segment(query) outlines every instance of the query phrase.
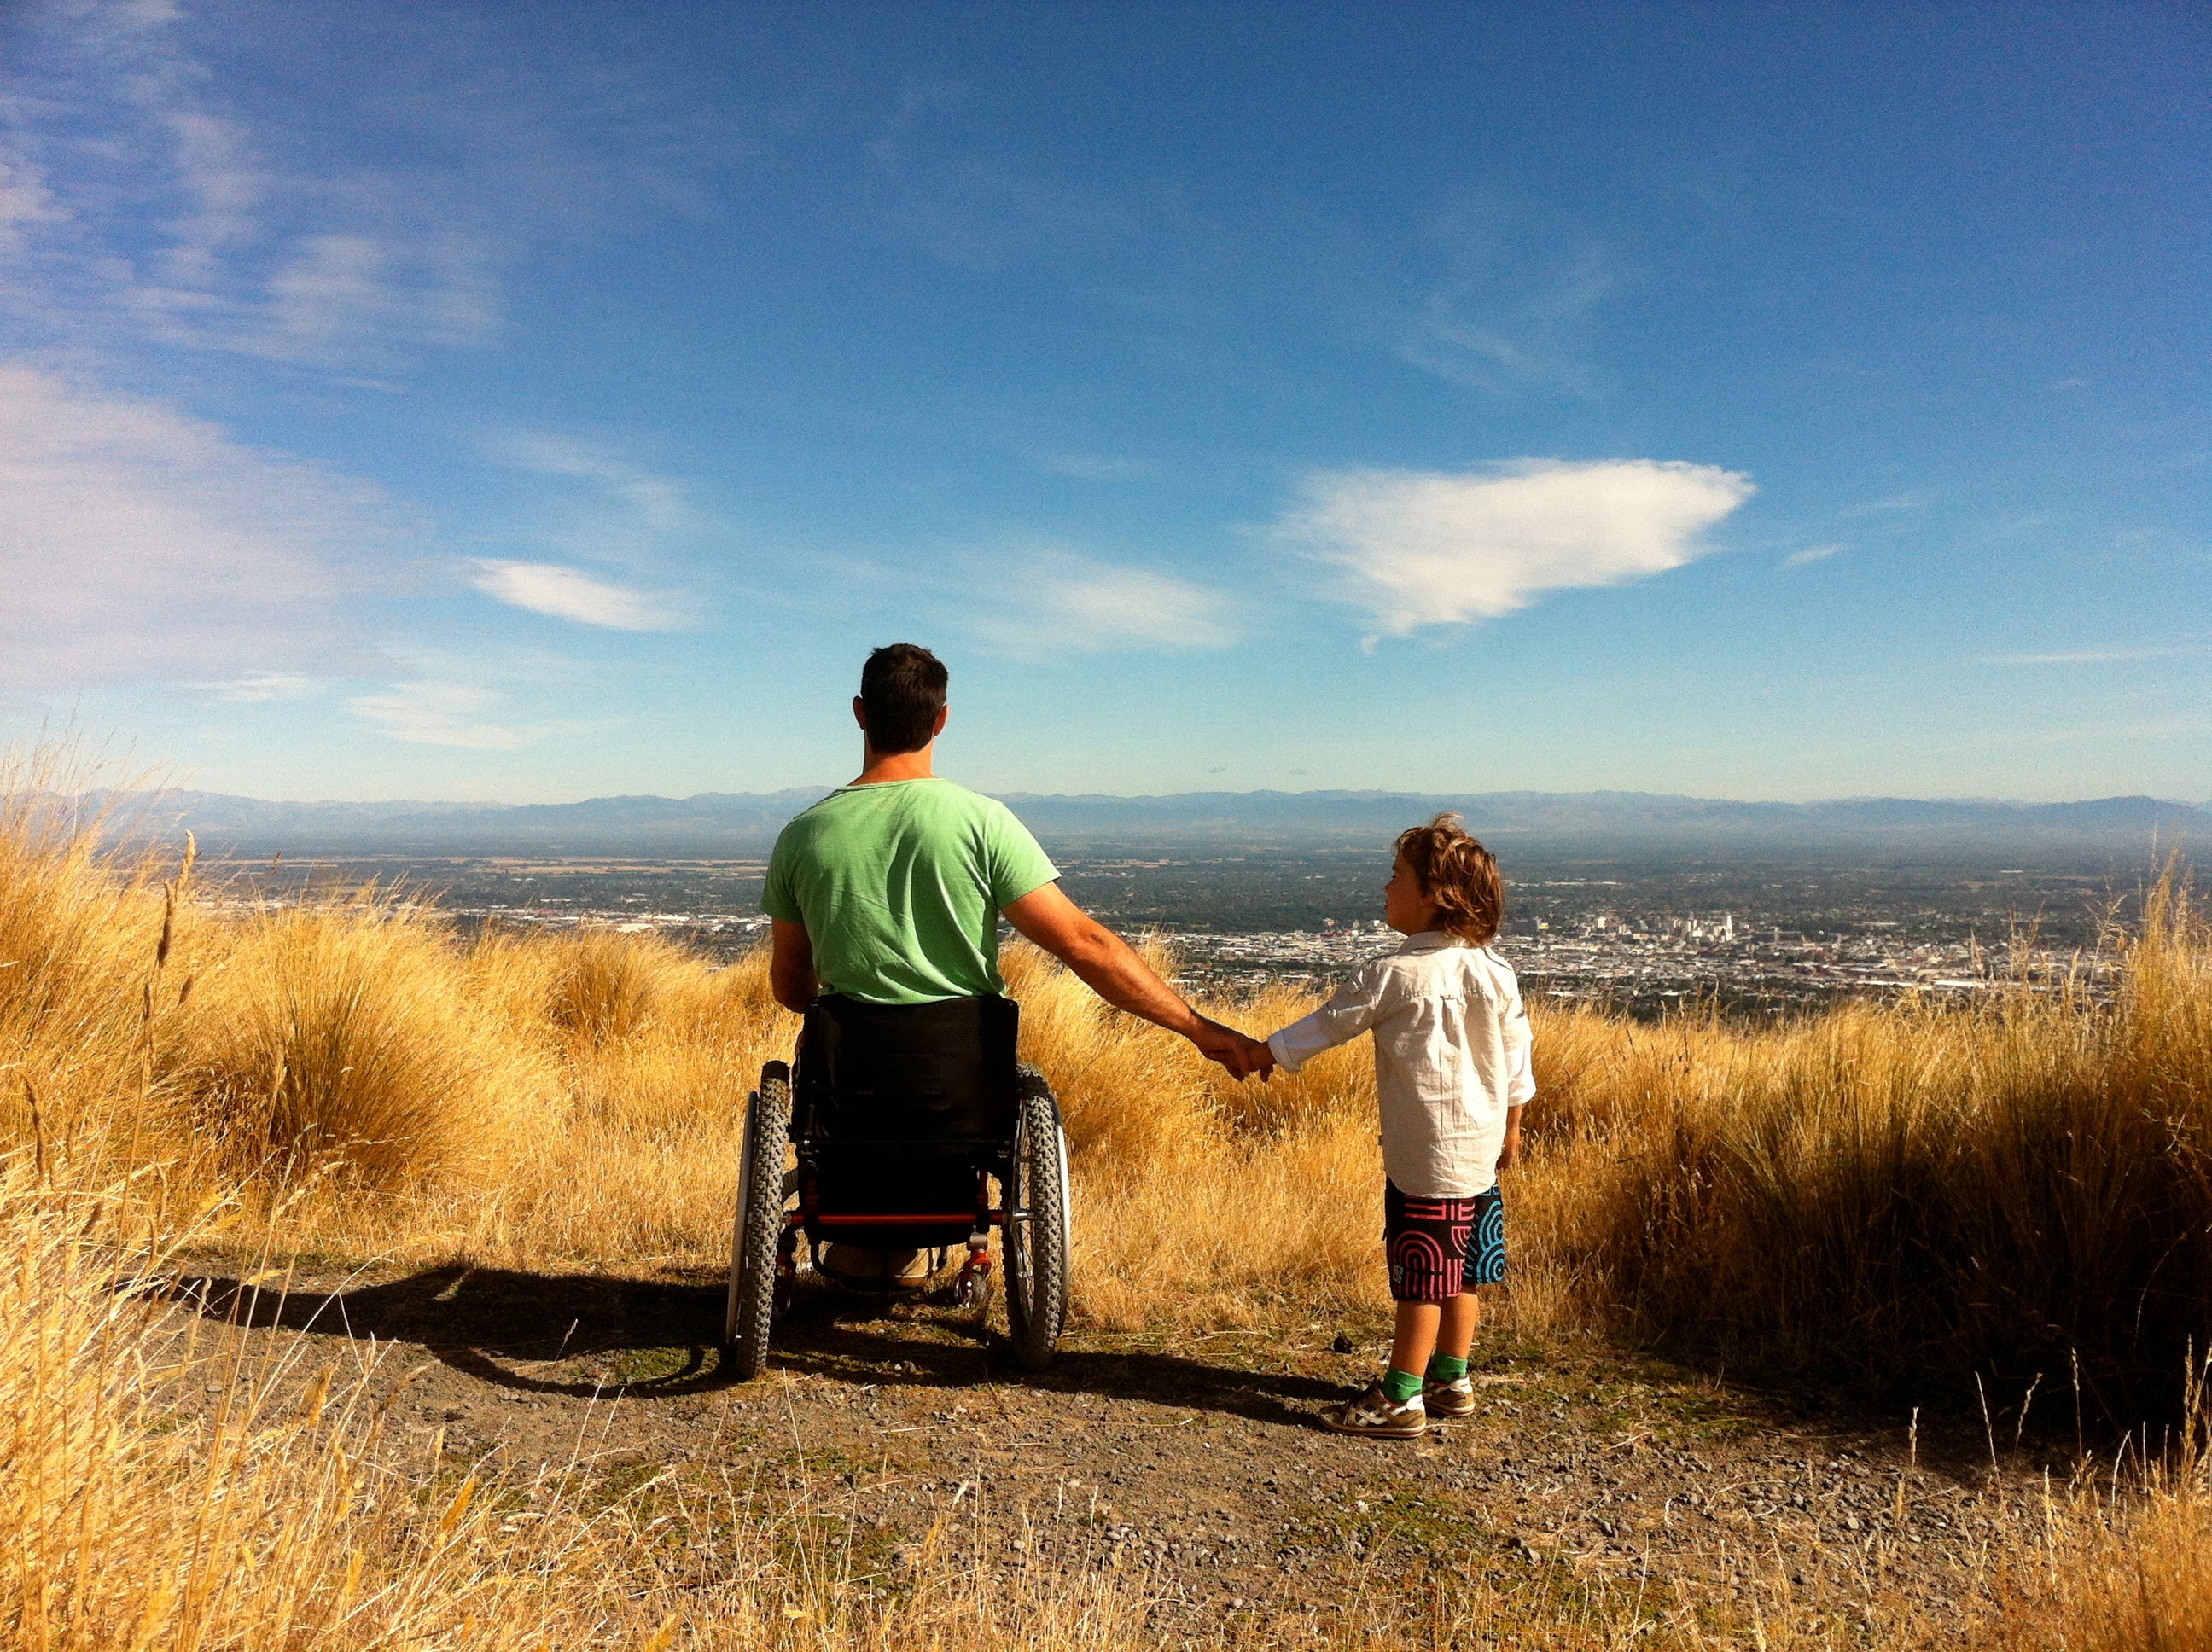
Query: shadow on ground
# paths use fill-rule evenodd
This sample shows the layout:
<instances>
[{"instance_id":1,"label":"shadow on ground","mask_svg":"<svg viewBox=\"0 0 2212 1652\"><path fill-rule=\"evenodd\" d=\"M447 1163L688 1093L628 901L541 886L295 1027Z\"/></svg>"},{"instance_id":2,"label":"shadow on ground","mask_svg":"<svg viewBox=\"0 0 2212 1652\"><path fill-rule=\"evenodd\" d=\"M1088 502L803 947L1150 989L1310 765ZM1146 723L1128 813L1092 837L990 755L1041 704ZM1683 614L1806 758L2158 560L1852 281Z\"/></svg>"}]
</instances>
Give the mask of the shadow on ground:
<instances>
[{"instance_id":1,"label":"shadow on ground","mask_svg":"<svg viewBox=\"0 0 2212 1652\"><path fill-rule=\"evenodd\" d=\"M505 1390L586 1398L618 1390L633 1400L678 1397L728 1387L717 1350L726 1294L722 1275L651 1281L444 1266L395 1281L324 1293L207 1275L170 1280L160 1293L208 1318L238 1326L414 1345L455 1370ZM1155 1351L1105 1351L1065 1346L1044 1373L1023 1373L1006 1339L942 1300L885 1313L878 1301L807 1288L777 1327L772 1364L792 1370L876 1386L957 1388L1013 1379L1047 1391L1139 1400L1310 1426L1314 1402L1343 1396L1339 1386L1316 1378L1261 1372ZM608 1376L578 1377L567 1363L582 1359L616 1368Z\"/></svg>"}]
</instances>

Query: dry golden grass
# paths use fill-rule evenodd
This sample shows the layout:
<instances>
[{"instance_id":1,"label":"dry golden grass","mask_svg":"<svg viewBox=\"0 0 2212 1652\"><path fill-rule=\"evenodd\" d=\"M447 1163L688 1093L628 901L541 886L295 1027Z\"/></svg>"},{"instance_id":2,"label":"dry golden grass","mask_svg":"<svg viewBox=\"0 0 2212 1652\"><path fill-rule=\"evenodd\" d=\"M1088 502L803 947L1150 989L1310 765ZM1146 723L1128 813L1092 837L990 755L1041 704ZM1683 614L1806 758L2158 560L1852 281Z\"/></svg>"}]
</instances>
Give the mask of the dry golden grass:
<instances>
[{"instance_id":1,"label":"dry golden grass","mask_svg":"<svg viewBox=\"0 0 2212 1652\"><path fill-rule=\"evenodd\" d=\"M2019 1591L1982 1642L1994 1652L2192 1652L2212 1644L2212 1505L2200 1485L2177 1491L2165 1487L2136 1489L2128 1503L2116 1509L2105 1502L2057 1512L2044 1540L2042 1565L2023 1571Z\"/></svg>"},{"instance_id":2,"label":"dry golden grass","mask_svg":"<svg viewBox=\"0 0 2212 1652\"><path fill-rule=\"evenodd\" d=\"M1988 1009L1856 1005L1778 1029L1743 1032L1698 1020L1632 1029L1594 1016L1548 1017L1541 1030L1547 1159L1522 1183L1556 1254L1655 1335L1739 1364L1808 1369L1856 1385L1961 1393L1980 1375L1994 1386L2070 1388L2078 1370L2087 1410L2123 1427L2174 1401L2172 1378L2212 1324L2212 939L2185 885L2170 878L2152 896L2143 931L2127 944L2120 1001L2108 1011L2023 993Z\"/></svg>"},{"instance_id":3,"label":"dry golden grass","mask_svg":"<svg viewBox=\"0 0 2212 1652\"><path fill-rule=\"evenodd\" d=\"M40 774L0 777L0 1225L10 1259L0 1299L0 1412L13 1419L0 1509L9 1622L27 1646L588 1645L658 1632L636 1517L540 1500L547 1517L507 1533L487 1513L523 1490L487 1485L447 1521L461 1476L389 1480L374 1418L338 1393L309 1416L264 1416L243 1373L229 1419L204 1433L170 1428L157 1397L182 1355L141 1305L106 1288L114 1270L174 1239L546 1269L720 1260L744 1091L794 1034L755 957L723 969L656 940L599 932L461 944L435 913L386 896L234 915L173 858L103 852L96 833L36 802ZM1513 1183L1514 1315L1523 1332L1610 1326L1703 1354L1942 1395L1976 1376L2057 1391L2079 1364L2088 1407L2128 1421L2157 1402L2212 1323L2212 937L2172 883L2129 949L2123 999L2110 1011L2024 994L1990 1009L1859 1006L1780 1027L1637 1026L1583 1011L1540 1014L1534 1151ZM1269 1086L1232 1084L1177 1041L1109 1011L1045 958L1018 948L1008 957L1027 1045L1062 1097L1078 1175L1078 1311L1096 1326L1263 1327L1378 1300L1379 1184L1365 1049L1340 1050ZM2014 1534L2029 1600L2000 1630L2005 1648L2207 1645L2208 1499L2195 1457L2122 1495L2070 1495ZM745 1515L691 1510L750 1533L747 1561L713 1584L713 1624L684 1645L1122 1646L1143 1638L1122 1597L918 1593L890 1615L855 1616L833 1572ZM1609 1645L1624 1629L1459 1600L1437 1610L1489 1613L1508 1643ZM1306 1007L1281 993L1224 1011L1262 1031ZM1330 1628L1344 1645L1401 1635L1354 1614Z\"/></svg>"},{"instance_id":4,"label":"dry golden grass","mask_svg":"<svg viewBox=\"0 0 2212 1652\"><path fill-rule=\"evenodd\" d=\"M917 1567L918 1586L894 1600L865 1606L847 1585L848 1559L803 1509L766 1512L738 1494L690 1497L678 1529L719 1539L712 1561L671 1567L666 1488L648 1485L606 1506L580 1497L587 1477L562 1470L522 1481L391 1441L362 1374L316 1373L301 1400L280 1406L271 1396L299 1388L279 1368L197 1356L174 1308L131 1286L161 1273L162 1252L130 1230L134 1200L55 1187L18 1156L0 1167L0 1627L8 1645L45 1652L441 1649L479 1652L611 1647L972 1652L1003 1647L1115 1649L1139 1645L1137 1604L1110 1579L1048 1590L1003 1582L957 1565ZM184 1423L163 1404L165 1391L180 1383L212 1384L222 1395L214 1412Z\"/></svg>"}]
</instances>

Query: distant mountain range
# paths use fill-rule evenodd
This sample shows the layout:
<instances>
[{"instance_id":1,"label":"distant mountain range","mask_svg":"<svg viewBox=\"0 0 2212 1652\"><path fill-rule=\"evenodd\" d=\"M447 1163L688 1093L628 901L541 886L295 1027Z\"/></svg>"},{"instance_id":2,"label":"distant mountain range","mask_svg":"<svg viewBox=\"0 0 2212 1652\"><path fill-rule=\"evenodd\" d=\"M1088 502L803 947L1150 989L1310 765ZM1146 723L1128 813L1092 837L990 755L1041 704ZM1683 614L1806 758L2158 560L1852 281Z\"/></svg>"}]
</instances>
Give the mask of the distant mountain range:
<instances>
[{"instance_id":1,"label":"distant mountain range","mask_svg":"<svg viewBox=\"0 0 2212 1652\"><path fill-rule=\"evenodd\" d=\"M1127 796L1009 793L1003 799L1048 846L1093 853L1345 847L1378 844L1405 826L1448 809L1462 814L1474 832L1528 850L1546 846L1583 854L1613 848L1786 853L1839 850L2145 853L2154 844L2212 848L2212 807L2133 796L2054 804L1870 798L1796 804L1750 802L1627 792L1443 794L1346 791L1261 792ZM623 795L552 805L419 802L276 802L191 791L87 795L76 807L108 810L142 829L196 832L207 852L240 854L610 853L673 857L745 855L766 851L785 822L826 793L817 787L763 793L703 793L684 799Z\"/></svg>"}]
</instances>

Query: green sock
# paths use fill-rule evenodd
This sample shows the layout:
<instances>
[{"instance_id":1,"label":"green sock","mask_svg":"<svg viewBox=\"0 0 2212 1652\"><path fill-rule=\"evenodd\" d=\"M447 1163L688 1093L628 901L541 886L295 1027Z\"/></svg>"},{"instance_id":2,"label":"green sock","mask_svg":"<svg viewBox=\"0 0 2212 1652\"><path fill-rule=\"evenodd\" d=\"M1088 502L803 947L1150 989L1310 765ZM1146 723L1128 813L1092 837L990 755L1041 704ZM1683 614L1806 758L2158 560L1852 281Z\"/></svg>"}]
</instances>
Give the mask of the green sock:
<instances>
[{"instance_id":1,"label":"green sock","mask_svg":"<svg viewBox=\"0 0 2212 1652\"><path fill-rule=\"evenodd\" d=\"M1402 1405L1421 1392L1423 1382L1420 1376L1393 1368L1387 1369L1382 1382L1382 1387L1386 1396L1393 1405Z\"/></svg>"},{"instance_id":2,"label":"green sock","mask_svg":"<svg viewBox=\"0 0 2212 1652\"><path fill-rule=\"evenodd\" d=\"M1431 1383L1447 1384L1456 1381L1466 1374L1468 1364L1467 1358L1457 1358L1438 1352L1432 1355L1426 1367L1425 1381Z\"/></svg>"}]
</instances>

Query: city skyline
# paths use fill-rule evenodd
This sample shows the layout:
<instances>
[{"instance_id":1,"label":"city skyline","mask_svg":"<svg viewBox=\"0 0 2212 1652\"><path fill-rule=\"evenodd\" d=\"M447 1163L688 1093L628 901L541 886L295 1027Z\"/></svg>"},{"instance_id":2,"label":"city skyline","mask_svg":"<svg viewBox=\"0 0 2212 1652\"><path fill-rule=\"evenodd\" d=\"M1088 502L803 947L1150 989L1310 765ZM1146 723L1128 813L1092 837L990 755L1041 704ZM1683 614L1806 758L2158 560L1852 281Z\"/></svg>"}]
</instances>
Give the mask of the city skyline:
<instances>
[{"instance_id":1,"label":"city skyline","mask_svg":"<svg viewBox=\"0 0 2212 1652\"><path fill-rule=\"evenodd\" d=\"M858 756L845 706L867 646L903 638L937 646L955 673L942 771L992 792L1638 790L1723 798L2212 796L2206 218L2212 27L2183 9L1486 8L927 7L276 6L125 2L13 8L0 46L0 744L70 726L204 790L258 797L536 801L835 784Z\"/></svg>"}]
</instances>

